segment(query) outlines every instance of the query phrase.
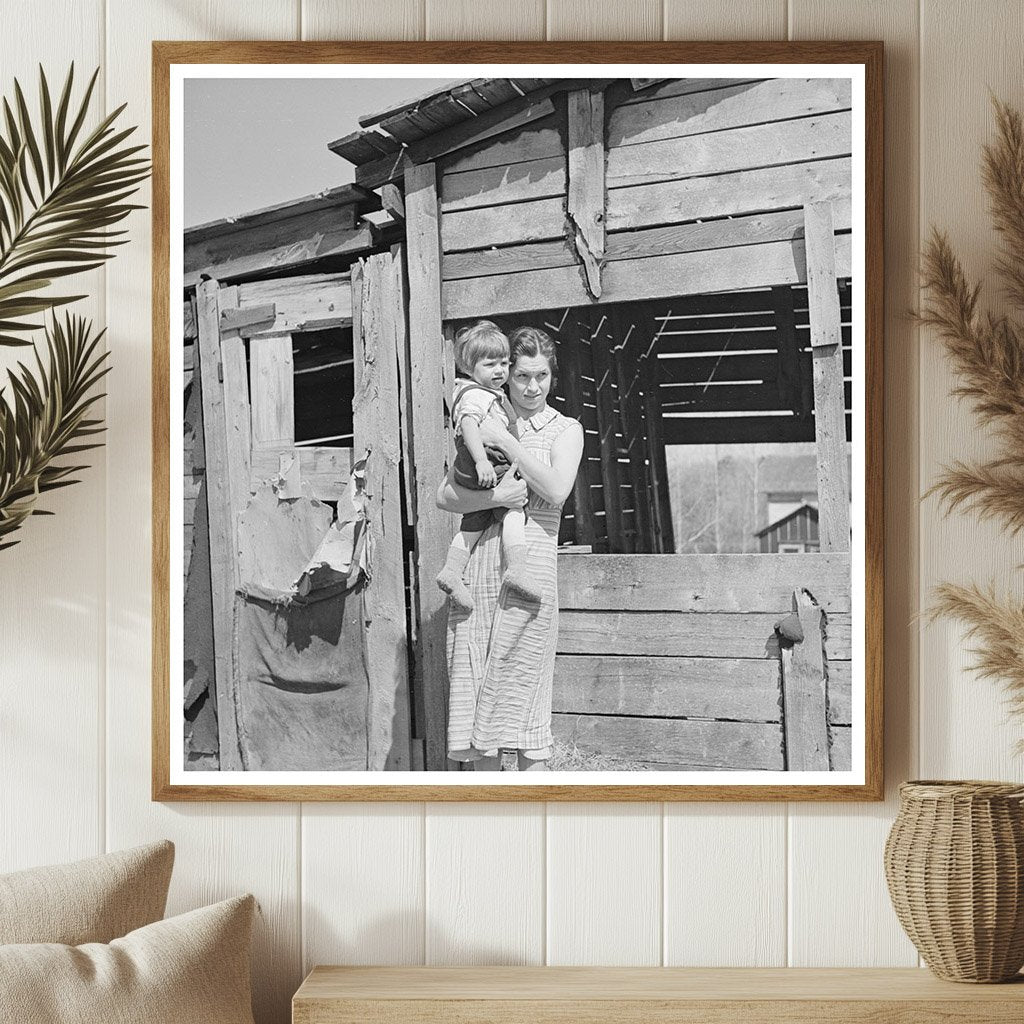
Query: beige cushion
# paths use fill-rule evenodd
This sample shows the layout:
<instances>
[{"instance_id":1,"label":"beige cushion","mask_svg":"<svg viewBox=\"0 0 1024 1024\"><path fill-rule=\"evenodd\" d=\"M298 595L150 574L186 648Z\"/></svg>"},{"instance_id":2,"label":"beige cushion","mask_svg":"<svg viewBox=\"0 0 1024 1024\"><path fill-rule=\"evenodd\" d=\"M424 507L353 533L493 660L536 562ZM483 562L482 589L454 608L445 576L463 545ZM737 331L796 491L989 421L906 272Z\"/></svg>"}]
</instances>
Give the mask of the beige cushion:
<instances>
[{"instance_id":1,"label":"beige cushion","mask_svg":"<svg viewBox=\"0 0 1024 1024\"><path fill-rule=\"evenodd\" d=\"M245 895L146 926L106 945L95 943L76 946L52 944L0 945L0 1020L26 1024L253 1024L251 1009L250 942L255 900Z\"/></svg>"},{"instance_id":2,"label":"beige cushion","mask_svg":"<svg viewBox=\"0 0 1024 1024\"><path fill-rule=\"evenodd\" d=\"M68 864L41 867L0 876L0 944L43 942L77 945L90 942L108 942L163 917L174 858L174 845L167 840Z\"/></svg>"}]
</instances>

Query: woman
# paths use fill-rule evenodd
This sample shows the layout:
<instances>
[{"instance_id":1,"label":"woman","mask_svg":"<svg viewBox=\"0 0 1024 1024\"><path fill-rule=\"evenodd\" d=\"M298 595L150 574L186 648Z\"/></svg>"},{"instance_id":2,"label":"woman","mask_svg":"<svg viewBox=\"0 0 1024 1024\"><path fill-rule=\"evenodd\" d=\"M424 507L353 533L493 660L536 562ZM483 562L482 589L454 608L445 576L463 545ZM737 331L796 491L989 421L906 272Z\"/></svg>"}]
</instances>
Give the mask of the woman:
<instances>
[{"instance_id":1,"label":"woman","mask_svg":"<svg viewBox=\"0 0 1024 1024\"><path fill-rule=\"evenodd\" d=\"M544 771L552 752L551 717L552 684L557 636L557 545L562 505L572 490L583 452L582 425L546 404L557 372L556 347L544 331L525 326L512 333L509 396L517 417L517 437L501 426L485 422L481 427L482 442L500 449L517 467L521 482L511 473L492 491L469 491L446 479L438 492L439 507L460 514L490 508L527 506L526 541L529 548L529 567L541 589L541 603L527 602L500 585L502 574L499 525L490 525L474 547L464 578L475 603L472 612L450 607L447 644L450 693L448 729L449 758L474 763L474 770L500 770L501 750L516 749L520 771Z\"/></svg>"}]
</instances>

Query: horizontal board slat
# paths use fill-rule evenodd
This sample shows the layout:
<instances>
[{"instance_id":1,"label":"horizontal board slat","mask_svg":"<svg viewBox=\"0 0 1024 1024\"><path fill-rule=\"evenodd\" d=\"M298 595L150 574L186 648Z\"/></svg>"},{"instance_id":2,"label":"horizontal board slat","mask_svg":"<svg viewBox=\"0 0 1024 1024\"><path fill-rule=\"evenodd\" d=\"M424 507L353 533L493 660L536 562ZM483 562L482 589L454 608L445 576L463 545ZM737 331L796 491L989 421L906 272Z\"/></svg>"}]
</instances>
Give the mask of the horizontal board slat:
<instances>
[{"instance_id":1,"label":"horizontal board slat","mask_svg":"<svg viewBox=\"0 0 1024 1024\"><path fill-rule=\"evenodd\" d=\"M438 163L442 176L490 167L502 166L534 160L562 156L565 145L564 134L561 128L562 120L555 115L528 125L516 132L508 133L468 149L460 150Z\"/></svg>"},{"instance_id":2,"label":"horizontal board slat","mask_svg":"<svg viewBox=\"0 0 1024 1024\"><path fill-rule=\"evenodd\" d=\"M829 754L831 771L850 771L852 767L852 729L848 726L835 726L830 729L831 745Z\"/></svg>"},{"instance_id":3,"label":"horizontal board slat","mask_svg":"<svg viewBox=\"0 0 1024 1024\"><path fill-rule=\"evenodd\" d=\"M559 605L562 610L721 612L773 612L790 613L794 589L809 588L826 612L850 611L851 570L849 553L822 553L799 555L745 554L676 555L599 555L569 554L560 556L558 564Z\"/></svg>"},{"instance_id":4,"label":"horizontal board slat","mask_svg":"<svg viewBox=\"0 0 1024 1024\"><path fill-rule=\"evenodd\" d=\"M852 656L852 616L848 613L838 613L827 616L824 627L825 633L824 646L826 656L830 663L834 661L850 661Z\"/></svg>"},{"instance_id":5,"label":"horizontal board slat","mask_svg":"<svg viewBox=\"0 0 1024 1024\"><path fill-rule=\"evenodd\" d=\"M565 196L559 196L502 206L489 206L473 209L461 209L444 212L441 216L441 234L442 250L449 252L561 238L565 231Z\"/></svg>"},{"instance_id":6,"label":"horizontal board slat","mask_svg":"<svg viewBox=\"0 0 1024 1024\"><path fill-rule=\"evenodd\" d=\"M607 228L609 233L660 224L668 224L801 206L811 202L849 198L851 194L852 171L850 159L840 158L691 178L683 178L651 184L614 188L608 194Z\"/></svg>"},{"instance_id":7,"label":"horizontal board slat","mask_svg":"<svg viewBox=\"0 0 1024 1024\"><path fill-rule=\"evenodd\" d=\"M352 322L350 275L345 273L332 275L310 275L239 284L238 289L239 308L258 307L273 304L276 315L275 320L258 325L242 333L289 333L332 326L345 326Z\"/></svg>"},{"instance_id":8,"label":"horizontal board slat","mask_svg":"<svg viewBox=\"0 0 1024 1024\"><path fill-rule=\"evenodd\" d=\"M750 215L733 219L678 225L668 225L628 232L620 232L607 236L605 262L762 243L803 237L803 211L797 210ZM500 247L482 248L444 255L441 276L446 280L537 270L549 267L574 266L579 262L574 248L564 237L555 240ZM838 199L833 205L836 230L850 229L850 202Z\"/></svg>"},{"instance_id":9,"label":"horizontal board slat","mask_svg":"<svg viewBox=\"0 0 1024 1024\"><path fill-rule=\"evenodd\" d=\"M669 765L697 765L711 769L728 768L759 770L783 770L782 729L778 723L761 724L681 719L646 719L554 714L552 724L555 738L570 747L628 761L651 762Z\"/></svg>"},{"instance_id":10,"label":"horizontal board slat","mask_svg":"<svg viewBox=\"0 0 1024 1024\"><path fill-rule=\"evenodd\" d=\"M847 156L852 152L851 116L848 111L799 120L752 126L610 149L607 155L606 178L609 189L703 175L731 172Z\"/></svg>"},{"instance_id":11,"label":"horizontal board slat","mask_svg":"<svg viewBox=\"0 0 1024 1024\"><path fill-rule=\"evenodd\" d=\"M774 627L780 615L759 613L637 612L567 610L560 612L557 651L567 654L675 656L722 658L779 658L779 647Z\"/></svg>"},{"instance_id":12,"label":"horizontal board slat","mask_svg":"<svg viewBox=\"0 0 1024 1024\"><path fill-rule=\"evenodd\" d=\"M806 265L803 239L692 253L611 262L602 269L602 302L622 302L690 295L715 290L739 290L800 283L806 281ZM573 306L593 305L577 266L443 282L442 289L442 317L454 319ZM836 276L849 277L851 262L850 235L836 235Z\"/></svg>"},{"instance_id":13,"label":"horizontal board slat","mask_svg":"<svg viewBox=\"0 0 1024 1024\"><path fill-rule=\"evenodd\" d=\"M813 417L806 420L794 415L747 415L734 414L726 416L688 417L667 416L663 428L664 443L668 445L717 444L741 444L811 442L815 441ZM849 413L846 418L848 438L852 436L852 420Z\"/></svg>"},{"instance_id":14,"label":"horizontal board slat","mask_svg":"<svg viewBox=\"0 0 1024 1024\"><path fill-rule=\"evenodd\" d=\"M526 162L445 175L440 182L441 212L487 206L501 205L562 195L566 192L566 159L560 155Z\"/></svg>"},{"instance_id":15,"label":"horizontal board slat","mask_svg":"<svg viewBox=\"0 0 1024 1024\"><path fill-rule=\"evenodd\" d=\"M795 79L784 78L725 86L714 90L680 96L655 98L646 102L620 106L611 112L607 132L608 147L615 147L703 133L847 109L851 106L851 85L849 79Z\"/></svg>"},{"instance_id":16,"label":"horizontal board slat","mask_svg":"<svg viewBox=\"0 0 1024 1024\"><path fill-rule=\"evenodd\" d=\"M852 723L852 662L836 660L828 663L828 684L829 720L831 724L846 725Z\"/></svg>"},{"instance_id":17,"label":"horizontal board slat","mask_svg":"<svg viewBox=\"0 0 1024 1024\"><path fill-rule=\"evenodd\" d=\"M312 489L314 496L323 501L337 501L345 492L352 466L352 448L302 447L289 450L299 455L301 477L304 483L308 483ZM282 448L252 451L251 478L250 489L254 493L261 482L278 477Z\"/></svg>"},{"instance_id":18,"label":"horizontal board slat","mask_svg":"<svg viewBox=\"0 0 1024 1024\"><path fill-rule=\"evenodd\" d=\"M585 714L715 718L763 722L780 720L781 675L779 663L773 660L633 657L561 655L556 660L553 697L554 712Z\"/></svg>"}]
</instances>

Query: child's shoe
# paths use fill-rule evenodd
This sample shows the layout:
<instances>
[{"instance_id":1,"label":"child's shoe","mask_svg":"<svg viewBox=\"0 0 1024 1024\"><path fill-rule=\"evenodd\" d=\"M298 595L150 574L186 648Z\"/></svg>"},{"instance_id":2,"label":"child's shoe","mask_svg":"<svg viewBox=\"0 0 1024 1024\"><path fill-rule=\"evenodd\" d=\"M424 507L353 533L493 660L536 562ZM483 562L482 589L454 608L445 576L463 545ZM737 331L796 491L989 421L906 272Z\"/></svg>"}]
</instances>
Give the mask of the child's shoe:
<instances>
[{"instance_id":1,"label":"child's shoe","mask_svg":"<svg viewBox=\"0 0 1024 1024\"><path fill-rule=\"evenodd\" d=\"M469 558L469 553L454 545L449 551L446 563L436 578L436 582L441 590L448 595L453 605L461 611L471 612L475 606L469 591L462 578Z\"/></svg>"},{"instance_id":2,"label":"child's shoe","mask_svg":"<svg viewBox=\"0 0 1024 1024\"><path fill-rule=\"evenodd\" d=\"M439 588L448 595L453 605L460 610L470 612L474 609L475 605L468 588L463 581L460 575L451 570L446 566L438 575L436 579Z\"/></svg>"},{"instance_id":3,"label":"child's shoe","mask_svg":"<svg viewBox=\"0 0 1024 1024\"><path fill-rule=\"evenodd\" d=\"M528 602L539 603L542 599L542 591L540 585L532 576L529 569L528 556L528 545L513 545L508 552L508 567L503 577L503 582L513 594Z\"/></svg>"}]
</instances>

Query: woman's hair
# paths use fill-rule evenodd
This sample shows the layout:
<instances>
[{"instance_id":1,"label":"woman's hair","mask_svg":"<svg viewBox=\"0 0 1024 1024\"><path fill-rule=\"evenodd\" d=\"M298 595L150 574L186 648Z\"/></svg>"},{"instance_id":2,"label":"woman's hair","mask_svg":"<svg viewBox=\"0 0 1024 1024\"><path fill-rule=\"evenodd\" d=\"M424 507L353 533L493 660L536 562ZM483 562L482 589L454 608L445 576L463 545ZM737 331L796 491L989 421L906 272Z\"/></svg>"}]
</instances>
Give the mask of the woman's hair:
<instances>
[{"instance_id":1,"label":"woman's hair","mask_svg":"<svg viewBox=\"0 0 1024 1024\"><path fill-rule=\"evenodd\" d=\"M543 356L547 361L551 371L553 388L556 380L558 371L557 360L557 348L549 335L544 330L534 327L526 326L518 328L512 332L510 343L511 347L511 363L513 367L521 356L532 357Z\"/></svg>"},{"instance_id":2,"label":"woman's hair","mask_svg":"<svg viewBox=\"0 0 1024 1024\"><path fill-rule=\"evenodd\" d=\"M455 358L457 366L463 373L470 374L481 359L507 357L510 353L509 340L496 324L488 320L480 320L470 326L464 327L457 331L455 338Z\"/></svg>"}]
</instances>

